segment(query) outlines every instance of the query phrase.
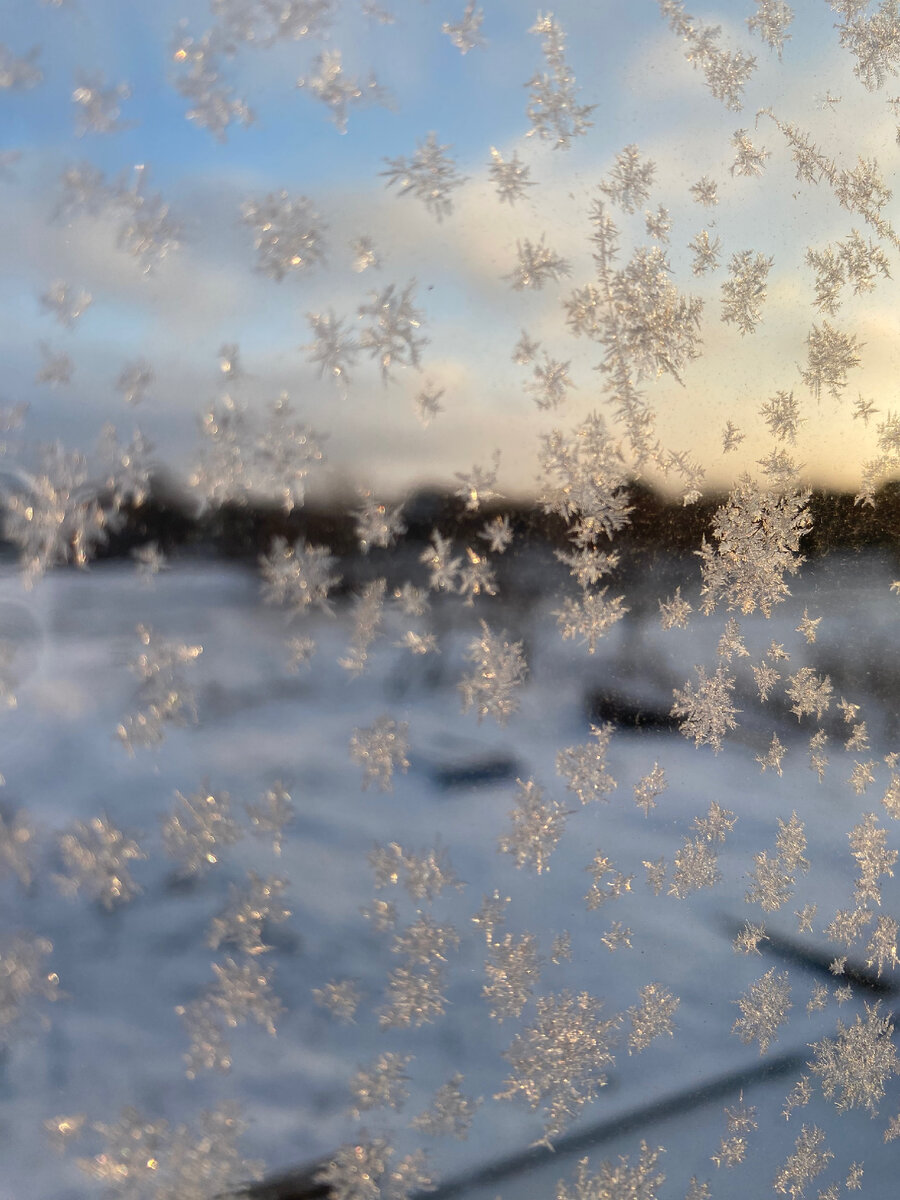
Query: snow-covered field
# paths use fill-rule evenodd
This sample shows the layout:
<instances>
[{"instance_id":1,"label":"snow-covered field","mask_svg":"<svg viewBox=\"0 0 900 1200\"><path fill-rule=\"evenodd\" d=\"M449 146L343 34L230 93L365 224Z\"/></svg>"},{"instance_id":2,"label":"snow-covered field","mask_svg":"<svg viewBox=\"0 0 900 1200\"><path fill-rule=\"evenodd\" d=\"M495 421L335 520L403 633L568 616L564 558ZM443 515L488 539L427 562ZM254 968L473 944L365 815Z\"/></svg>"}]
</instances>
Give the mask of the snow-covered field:
<instances>
[{"instance_id":1,"label":"snow-covered field","mask_svg":"<svg viewBox=\"0 0 900 1200\"><path fill-rule=\"evenodd\" d=\"M789 942L827 962L838 953L821 931L849 900L855 875L846 834L865 812L877 812L897 839L880 801L890 777L882 756L900 747L897 636L900 607L887 565L873 558L834 558L811 566L772 618L741 620L750 658L736 661L738 726L718 756L668 729L619 728L611 740L607 764L618 785L608 803L582 807L556 772L556 754L589 738L586 697L599 689L667 710L697 663L712 668L724 618L694 618L688 630L661 630L656 601L667 594L650 575L629 619L613 628L594 656L559 636L550 595L510 609L498 597L473 611L448 600L436 614L441 656L416 657L394 645L413 622L392 611L364 674L354 679L339 665L350 636L349 606L289 627L282 612L262 606L254 572L188 561L144 584L121 564L55 573L26 593L12 571L0 586L0 635L13 645L16 705L0 723L3 812L25 808L36 828L36 869L29 889L2 878L3 935L26 931L53 942L48 968L59 976L59 1001L31 1000L0 1065L1 1200L71 1200L103 1191L66 1156L51 1151L42 1124L56 1115L86 1113L89 1122L112 1122L126 1105L175 1123L234 1098L249 1125L241 1149L275 1173L328 1156L364 1128L405 1152L424 1144L438 1181L453 1180L522 1151L542 1136L542 1117L519 1099L496 1099L510 1073L503 1051L536 1013L532 998L519 1020L492 1021L483 997L485 940L472 918L494 888L508 898L506 931L535 934L544 963L536 995L583 990L603 999L605 1014L626 1013L647 983L659 983L679 998L674 1032L629 1055L625 1021L607 1084L571 1128L586 1135L577 1146L466 1188L483 1199L548 1196L581 1156L635 1159L642 1139L665 1148L661 1197L682 1198L694 1174L721 1197L764 1196L804 1124L821 1125L834 1158L808 1193L844 1180L853 1161L865 1163L865 1195L880 1200L896 1196L896 1145L882 1142L887 1121L900 1110L900 1078L890 1081L876 1120L863 1110L839 1114L819 1093L787 1122L780 1110L813 1044L877 998L863 987L839 1007L833 978L807 958L789 958ZM379 1029L393 940L360 914L374 896L369 850L395 841L412 852L443 846L463 887L446 889L433 905L435 919L454 923L462 941L449 958L446 1014L416 1029ZM249 871L284 879L288 920L266 929L273 988L284 1008L275 1038L253 1023L230 1032L232 1070L185 1077L186 1033L177 1012L212 983L211 966L228 952L207 946L207 927ZM759 704L750 669L773 639L792 655L785 673L807 665L831 674L836 695L859 704L873 745L863 755L844 751L834 723L824 781L808 766L809 722ZM197 723L168 729L163 744L128 755L115 730L135 705L139 622L170 641L204 647L189 674L196 693ZM73 823L105 813L149 854L132 866L142 894L111 913L86 898L60 896L55 838ZM180 792L227 791L245 836L195 883L181 881L163 850L161 827ZM462 712L458 684L479 616L523 644L531 673L507 727ZM719 855L720 882L683 899L649 888L643 862L672 857L714 800L738 818ZM497 850L517 795L516 778L534 781L569 810L564 834L540 877ZM781 911L766 915L744 899L754 855L775 845L777 822L796 812L805 823L810 867ZM409 768L386 793L361 786L362 772L347 754L352 734L384 714L409 724ZM732 1033L741 994L771 967L790 972L792 1010L765 1056ZM349 1080L358 1067L389 1051L411 1055L406 1105L350 1116ZM484 1098L467 1141L422 1138L408 1123L456 1071L468 1096ZM253 836L243 808L281 780L297 810L277 855L270 838ZM713 1165L745 1072L744 1103L757 1108L745 1163L730 1169ZM622 896L587 911L588 866L599 851L632 882ZM312 999L312 990L343 978L355 980L363 997L354 1024L341 1024ZM308 668L291 674L284 646L288 632L312 635L319 647ZM633 803L633 788L658 763L668 785L647 815ZM731 942L746 919L767 925L760 956L735 953ZM873 760L874 783L857 795L846 781L857 759ZM782 775L758 767L775 731L786 749ZM402 926L415 916L415 904L396 887L376 895L396 901ZM811 646L795 632L805 607L823 621ZM631 945L610 951L601 939L615 921L630 930ZM572 961L551 962L551 941L565 930L571 933ZM824 982L832 995L823 1011L806 1012L813 987ZM886 879L882 909L898 914L898 879ZM815 903L814 932L799 932L795 909Z\"/></svg>"}]
</instances>

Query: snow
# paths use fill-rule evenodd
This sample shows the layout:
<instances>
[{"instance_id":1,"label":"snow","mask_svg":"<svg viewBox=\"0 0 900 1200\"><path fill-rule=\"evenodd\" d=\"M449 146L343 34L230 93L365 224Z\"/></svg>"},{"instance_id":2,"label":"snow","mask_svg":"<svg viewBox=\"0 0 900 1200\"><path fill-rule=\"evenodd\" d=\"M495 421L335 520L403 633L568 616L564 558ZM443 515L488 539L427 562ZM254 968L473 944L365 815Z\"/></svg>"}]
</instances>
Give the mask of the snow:
<instances>
[{"instance_id":1,"label":"snow","mask_svg":"<svg viewBox=\"0 0 900 1200\"><path fill-rule=\"evenodd\" d=\"M674 1034L629 1057L623 1033L608 1084L571 1130L583 1140L550 1156L536 1149L524 1169L464 1190L486 1200L545 1196L581 1157L637 1156L641 1139L665 1146L663 1197L683 1197L692 1174L712 1182L713 1196L764 1194L804 1123L821 1125L836 1158L816 1186L844 1178L851 1161L865 1161L867 1196L893 1197L892 1156L881 1132L898 1107L898 1080L891 1081L878 1121L856 1111L839 1116L820 1097L786 1123L779 1111L814 1041L854 1018L868 993L807 1016L806 1001L823 974L763 943L761 957L735 954L730 943L745 920L764 921L768 931L832 958L824 935L798 934L794 909L815 901L818 932L847 901L855 877L846 834L865 812L876 811L889 775L881 758L898 743L892 676L898 607L884 561L834 558L812 565L771 617L740 621L751 657L733 662L738 725L717 755L668 729L619 729L612 737L607 764L618 785L609 803L582 807L554 770L558 751L588 739L586 696L603 688L667 710L697 663L713 667L722 619L693 617L688 630L661 630L656 599L670 594L649 572L629 620L611 629L593 657L561 638L552 613L559 599L538 591L526 606L434 600L442 655L414 657L393 644L413 622L392 611L361 678L338 666L352 633L351 605L296 621L262 605L254 571L196 561L179 562L148 584L120 564L52 573L28 593L12 571L0 581L0 635L17 646L17 704L0 725L1 802L10 811L25 806L39 831L39 866L28 894L2 880L5 929L48 937L63 996L55 1005L37 1003L49 1026L36 1025L0 1058L0 1200L71 1200L96 1194L71 1161L49 1152L41 1124L55 1114L86 1112L92 1121L112 1121L126 1104L175 1122L234 1097L250 1124L242 1149L274 1173L317 1160L356 1135L348 1083L359 1066L386 1052L414 1055L404 1111L363 1114L369 1135L387 1135L404 1151L425 1143L440 1178L451 1180L523 1151L541 1137L541 1113L495 1097L509 1075L502 1051L535 1014L532 1001L519 1021L491 1022L482 994L485 945L471 918L494 888L510 898L506 930L535 933L545 962L538 994L583 989L604 999L604 1013L625 1012L648 982L659 982L679 997ZM276 1039L255 1025L233 1031L231 1073L184 1077L187 1037L175 1010L213 981L206 929L248 870L285 879L289 920L267 930L274 989L285 1007ZM398 963L390 941L359 914L374 896L367 852L393 840L413 851L444 846L465 888L447 890L433 906L436 919L455 923L463 944L450 958L447 1014L421 1029L379 1031L377 1016L389 970ZM877 782L859 797L845 784L855 759L829 731L830 766L821 785L807 763L810 722L758 704L750 668L774 638L792 652L783 677L807 665L831 674L836 694L860 704L871 735ZM162 850L161 826L178 790L226 789L238 813L281 779L297 808L277 857L269 840L248 835L196 883L179 882ZM194 668L199 723L169 730L161 747L127 756L114 731L135 704L136 681L127 665L137 654L139 622L167 639L204 646ZM150 854L132 867L143 894L119 912L61 898L53 883L55 834L103 812ZM458 685L481 617L523 643L531 672L507 727L462 712ZM739 818L719 854L720 884L681 900L648 889L642 862L673 854L714 799ZM777 821L795 812L805 821L811 869L780 913L764 914L743 900L754 855L775 845ZM497 842L510 832L517 778L534 781L568 810L567 826L542 875L519 869ZM740 995L771 966L790 969L793 1009L766 1057L731 1033ZM409 725L409 771L393 774L392 791L364 790L348 751L351 735L386 714ZM486 1098L466 1142L423 1139L407 1126L457 1070L467 1095ZM726 1129L722 1107L736 1105L744 1071L744 1102L758 1107L747 1163L725 1174L709 1161ZM588 867L598 849L634 880L629 894L587 912ZM312 990L349 977L364 994L355 1024L341 1025L313 1003ZM647 815L633 804L633 787L659 763L669 784ZM319 646L309 668L289 674L284 638L297 632L315 637ZM774 731L787 748L782 777L758 769ZM599 938L614 920L631 928L633 947L609 952ZM811 647L794 632L805 608L824 619ZM565 929L572 934L573 961L551 964L551 940ZM415 915L412 901L387 889L406 923ZM883 912L897 911L897 881L887 880Z\"/></svg>"}]
</instances>

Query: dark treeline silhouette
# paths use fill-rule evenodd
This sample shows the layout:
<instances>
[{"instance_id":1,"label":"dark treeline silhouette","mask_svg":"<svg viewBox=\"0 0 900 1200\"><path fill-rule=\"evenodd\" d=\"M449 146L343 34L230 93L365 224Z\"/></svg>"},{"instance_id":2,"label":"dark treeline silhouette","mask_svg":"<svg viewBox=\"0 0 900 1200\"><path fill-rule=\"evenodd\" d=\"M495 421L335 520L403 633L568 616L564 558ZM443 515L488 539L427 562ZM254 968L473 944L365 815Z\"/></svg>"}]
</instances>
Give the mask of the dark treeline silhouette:
<instances>
[{"instance_id":1,"label":"dark treeline silhouette","mask_svg":"<svg viewBox=\"0 0 900 1200\"><path fill-rule=\"evenodd\" d=\"M122 519L96 557L119 558L148 542L157 542L164 552L193 551L231 559L253 559L266 550L275 537L326 545L339 557L350 557L358 552L355 515L358 501L310 502L290 513L275 505L235 503L199 510L195 503L162 480L156 480L147 502L122 512ZM553 550L571 548L564 520L535 504L492 502L472 513L454 494L419 490L403 502L404 544L424 547L435 528L459 542L485 547L478 537L488 519L506 513L515 531L517 543L541 544ZM879 491L874 507L856 504L851 493L815 490L809 504L812 527L802 540L802 551L808 558L835 551L880 548L895 551L900 547L900 482L889 483ZM637 482L630 485L631 514L629 525L615 535L614 547L623 553L687 555L697 550L704 535L709 536L715 512L726 499L723 494L707 496L688 507Z\"/></svg>"}]
</instances>

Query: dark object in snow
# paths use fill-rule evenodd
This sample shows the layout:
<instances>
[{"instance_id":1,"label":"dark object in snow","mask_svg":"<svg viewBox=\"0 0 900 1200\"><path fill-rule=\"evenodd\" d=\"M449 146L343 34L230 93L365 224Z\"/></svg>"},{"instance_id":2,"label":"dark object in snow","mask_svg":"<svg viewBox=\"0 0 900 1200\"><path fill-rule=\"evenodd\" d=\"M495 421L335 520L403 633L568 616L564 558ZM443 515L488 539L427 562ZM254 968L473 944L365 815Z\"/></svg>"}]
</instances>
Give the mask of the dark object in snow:
<instances>
[{"instance_id":1,"label":"dark object in snow","mask_svg":"<svg viewBox=\"0 0 900 1200\"><path fill-rule=\"evenodd\" d=\"M480 787L515 779L519 772L515 762L511 757L498 755L480 758L468 762L433 764L430 769L434 783L443 790Z\"/></svg>"},{"instance_id":2,"label":"dark object in snow","mask_svg":"<svg viewBox=\"0 0 900 1200\"><path fill-rule=\"evenodd\" d=\"M642 730L677 731L681 722L666 709L656 708L650 703L633 699L613 691L604 690L588 692L586 699L586 706L590 722L598 726L610 722L621 728L630 728Z\"/></svg>"}]
</instances>

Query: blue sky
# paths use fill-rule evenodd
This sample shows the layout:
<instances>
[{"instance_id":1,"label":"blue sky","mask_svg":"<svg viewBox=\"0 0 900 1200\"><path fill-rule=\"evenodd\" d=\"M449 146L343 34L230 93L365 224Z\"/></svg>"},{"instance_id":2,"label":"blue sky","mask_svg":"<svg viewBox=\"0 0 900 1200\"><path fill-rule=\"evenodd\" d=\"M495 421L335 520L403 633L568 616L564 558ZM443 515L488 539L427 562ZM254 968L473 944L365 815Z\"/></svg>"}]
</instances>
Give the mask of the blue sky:
<instances>
[{"instance_id":1,"label":"blue sky","mask_svg":"<svg viewBox=\"0 0 900 1200\"><path fill-rule=\"evenodd\" d=\"M485 0L484 46L462 55L441 32L441 23L460 19L464 0L393 3L397 23L385 27L362 17L359 3L346 3L327 38L241 48L224 73L257 112L257 124L231 128L224 144L185 119L185 101L173 88L172 38L180 19L196 37L212 24L207 5L180 0L73 0L61 9L20 0L9 4L2 39L15 55L40 44L44 81L32 90L1 92L3 147L22 151L12 181L0 182L4 271L0 291L6 403L30 402L29 437L87 447L110 419L127 435L137 421L157 445L160 460L179 470L189 469L198 414L223 389L215 355L223 342L239 343L247 372L240 398L252 407L286 390L311 426L329 433L333 477L401 490L418 482L447 481L501 447L507 490L530 491L539 437L552 425L570 426L603 402L594 369L603 351L567 335L560 300L592 276L586 210L616 152L633 141L658 164L651 205L666 204L675 226L669 251L678 287L705 298L705 354L679 387L664 379L649 386L667 446L692 450L719 484L767 448L755 410L773 389L794 387L812 312L803 255L815 229L819 245L857 225L825 195L797 183L776 130L761 123L758 139L774 153L764 180L731 180L729 139L737 127L754 129L756 109L768 103L807 127L852 165L858 146L877 153L889 180L898 156L886 94L865 94L837 42L832 13L818 0L800 3L783 62L745 28L753 1L722 3L694 15L723 25L723 43L757 55L759 64L742 113L729 112L709 94L652 2L556 5L582 102L596 105L593 130L562 151L528 137L526 80L542 66L539 39L528 32L538 12L516 0ZM411 371L385 389L374 366L360 364L347 397L316 378L301 348L310 336L304 314L332 309L350 319L373 289L415 278L430 340L421 374ZM146 278L101 218L52 223L57 177L64 166L85 159L114 178L141 162L185 228L184 245ZM238 222L242 202L281 189L308 196L327 224L328 263L278 283L255 272L250 232ZM744 340L715 320L722 272L713 280L693 278L686 242L705 225L721 237L727 252L752 248L775 258L764 327ZM397 197L379 177L385 157L408 156L432 129L468 177L452 215L440 225L412 197ZM347 134L337 132L325 107L295 85L322 48L341 49L345 71L365 77L371 69L395 98L396 106L351 112ZM872 430L847 421L848 408L811 400L801 457L814 477L851 481L858 462L871 456ZM522 327L541 339L549 354L570 361L577 388L563 410L537 414L509 355ZM879 392L894 374L894 303L887 288L847 309L869 347L860 386ZM114 134L76 137L71 93L79 71L133 88L122 115L134 125ZM513 293L503 278L515 264L516 240L542 235L573 264L572 279L533 293ZM524 158L539 184L514 210L499 204L485 173L491 145ZM38 297L57 278L91 291L94 304L70 331L40 309ZM158 377L147 405L125 409L112 384L126 360L149 359ZM34 383L41 339L71 355L76 367L71 386L54 390ZM413 416L412 398L426 384L445 388L445 413L424 431ZM373 236L385 262L380 272L354 273L347 242L363 232ZM722 202L711 215L692 204L686 189L704 172L718 179ZM729 417L747 429L747 444L722 464L719 431ZM646 242L641 214L621 220L624 249ZM819 103L827 90L843 99L833 112Z\"/></svg>"}]
</instances>

